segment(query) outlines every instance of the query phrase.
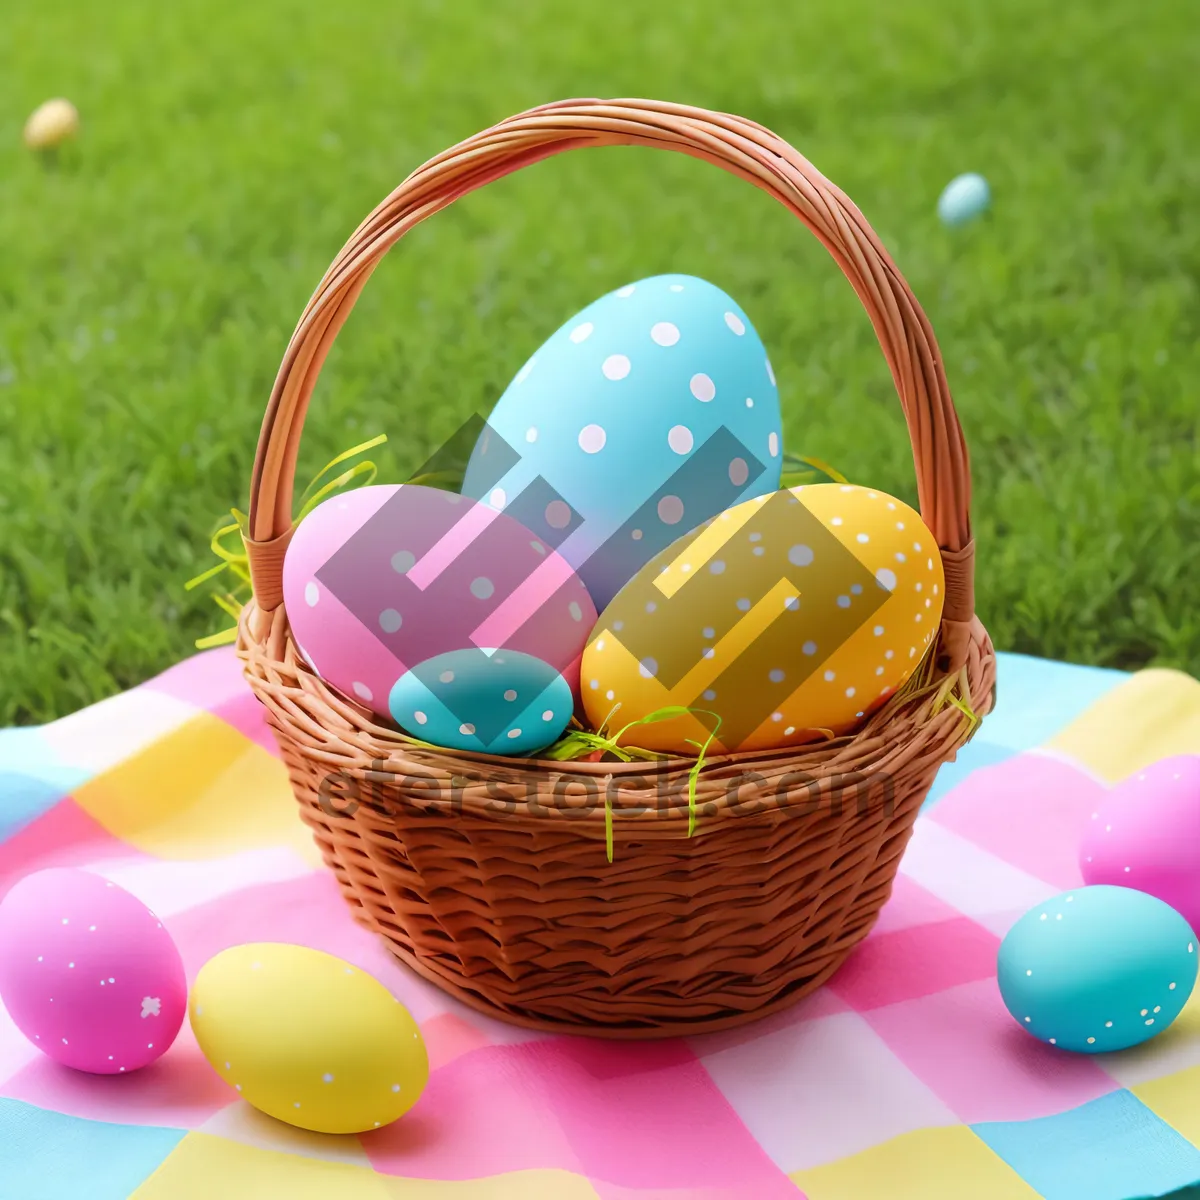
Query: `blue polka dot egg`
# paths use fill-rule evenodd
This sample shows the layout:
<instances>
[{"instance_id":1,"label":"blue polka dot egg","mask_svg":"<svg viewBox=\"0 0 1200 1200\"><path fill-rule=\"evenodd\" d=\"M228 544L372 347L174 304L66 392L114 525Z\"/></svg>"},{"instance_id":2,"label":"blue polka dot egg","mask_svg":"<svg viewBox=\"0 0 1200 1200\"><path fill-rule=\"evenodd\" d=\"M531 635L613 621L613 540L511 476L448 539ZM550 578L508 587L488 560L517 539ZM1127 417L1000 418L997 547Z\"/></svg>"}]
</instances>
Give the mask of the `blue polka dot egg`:
<instances>
[{"instance_id":1,"label":"blue polka dot egg","mask_svg":"<svg viewBox=\"0 0 1200 1200\"><path fill-rule=\"evenodd\" d=\"M509 756L529 755L556 741L571 719L573 707L572 689L562 674L537 657L509 649L493 650L473 647L439 654L405 673L393 686L389 699L390 714L406 731L423 740L448 748Z\"/></svg>"},{"instance_id":2,"label":"blue polka dot egg","mask_svg":"<svg viewBox=\"0 0 1200 1200\"><path fill-rule=\"evenodd\" d=\"M1063 1049L1086 1053L1121 1050L1148 1040L1168 1028L1180 1013L1193 990L1197 975L1197 937L1181 914L1151 895L1125 888L1101 885L1069 891L1036 907L1014 925L999 948L998 981L1004 1003L1015 1020L1034 1037Z\"/></svg>"},{"instance_id":3,"label":"blue polka dot egg","mask_svg":"<svg viewBox=\"0 0 1200 1200\"><path fill-rule=\"evenodd\" d=\"M569 319L526 362L497 403L475 447L465 475L463 494L507 512L560 552L579 575L599 609L644 565L683 533L741 501L774 491L779 486L782 448L779 398L771 362L748 316L728 294L704 280L686 275L663 275L620 287Z\"/></svg>"}]
</instances>

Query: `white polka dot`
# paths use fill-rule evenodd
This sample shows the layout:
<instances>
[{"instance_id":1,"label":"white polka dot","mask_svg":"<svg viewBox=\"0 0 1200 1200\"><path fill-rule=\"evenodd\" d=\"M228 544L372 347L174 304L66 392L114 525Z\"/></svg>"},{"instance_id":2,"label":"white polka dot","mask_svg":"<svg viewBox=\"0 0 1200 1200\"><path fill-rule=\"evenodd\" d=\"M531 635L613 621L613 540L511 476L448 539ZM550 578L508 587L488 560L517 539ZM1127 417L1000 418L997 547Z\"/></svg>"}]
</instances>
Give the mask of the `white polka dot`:
<instances>
[{"instance_id":1,"label":"white polka dot","mask_svg":"<svg viewBox=\"0 0 1200 1200\"><path fill-rule=\"evenodd\" d=\"M843 519L840 517L833 517L830 522L833 527L841 526L843 523Z\"/></svg>"},{"instance_id":2,"label":"white polka dot","mask_svg":"<svg viewBox=\"0 0 1200 1200\"><path fill-rule=\"evenodd\" d=\"M671 284L669 289L673 292L682 292L684 289L683 285L677 284Z\"/></svg>"},{"instance_id":3,"label":"white polka dot","mask_svg":"<svg viewBox=\"0 0 1200 1200\"><path fill-rule=\"evenodd\" d=\"M470 583L470 592L478 599L485 600L490 598L494 594L495 588L494 583L486 577L478 577Z\"/></svg>"},{"instance_id":4,"label":"white polka dot","mask_svg":"<svg viewBox=\"0 0 1200 1200\"><path fill-rule=\"evenodd\" d=\"M768 441L768 448L770 456L774 457L778 456L779 450L779 441L777 432L773 431L769 434Z\"/></svg>"},{"instance_id":5,"label":"white polka dot","mask_svg":"<svg viewBox=\"0 0 1200 1200\"><path fill-rule=\"evenodd\" d=\"M515 728L507 732L506 736L510 739L514 739L520 737L522 733L521 729Z\"/></svg>"},{"instance_id":6,"label":"white polka dot","mask_svg":"<svg viewBox=\"0 0 1200 1200\"><path fill-rule=\"evenodd\" d=\"M810 547L804 544L792 545L788 552L788 559L791 564L796 566L805 567L811 565L814 559L814 553Z\"/></svg>"},{"instance_id":7,"label":"white polka dot","mask_svg":"<svg viewBox=\"0 0 1200 1200\"><path fill-rule=\"evenodd\" d=\"M919 553L922 548L920 543L914 543L913 547L914 551Z\"/></svg>"},{"instance_id":8,"label":"white polka dot","mask_svg":"<svg viewBox=\"0 0 1200 1200\"><path fill-rule=\"evenodd\" d=\"M464 735L473 735L475 732L475 727L473 724L464 722L459 727L459 732Z\"/></svg>"},{"instance_id":9,"label":"white polka dot","mask_svg":"<svg viewBox=\"0 0 1200 1200\"><path fill-rule=\"evenodd\" d=\"M554 719L554 714L552 710L545 710L542 715L542 720L548 722Z\"/></svg>"},{"instance_id":10,"label":"white polka dot","mask_svg":"<svg viewBox=\"0 0 1200 1200\"><path fill-rule=\"evenodd\" d=\"M373 700L373 694L370 688L362 682L355 681L352 685L352 689L357 696L365 701L369 702Z\"/></svg>"},{"instance_id":11,"label":"white polka dot","mask_svg":"<svg viewBox=\"0 0 1200 1200\"><path fill-rule=\"evenodd\" d=\"M881 666L877 667L875 672L876 676L881 676L884 672L884 668Z\"/></svg>"},{"instance_id":12,"label":"white polka dot","mask_svg":"<svg viewBox=\"0 0 1200 1200\"><path fill-rule=\"evenodd\" d=\"M747 482L749 473L748 465L744 459L739 457L733 459L730 463L728 470L729 479L734 486L741 487Z\"/></svg>"},{"instance_id":13,"label":"white polka dot","mask_svg":"<svg viewBox=\"0 0 1200 1200\"><path fill-rule=\"evenodd\" d=\"M596 679L592 679L589 683L591 690L599 690L599 681Z\"/></svg>"},{"instance_id":14,"label":"white polka dot","mask_svg":"<svg viewBox=\"0 0 1200 1200\"><path fill-rule=\"evenodd\" d=\"M783 716L781 712L776 712L772 714L772 721L777 722L782 722Z\"/></svg>"},{"instance_id":15,"label":"white polka dot","mask_svg":"<svg viewBox=\"0 0 1200 1200\"><path fill-rule=\"evenodd\" d=\"M568 607L568 611L572 619L577 622L583 619L583 611L580 605L575 601L571 601Z\"/></svg>"},{"instance_id":16,"label":"white polka dot","mask_svg":"<svg viewBox=\"0 0 1200 1200\"><path fill-rule=\"evenodd\" d=\"M709 565L709 569L710 573L718 575L723 573L727 567L723 560L713 560Z\"/></svg>"},{"instance_id":17,"label":"white polka dot","mask_svg":"<svg viewBox=\"0 0 1200 1200\"><path fill-rule=\"evenodd\" d=\"M795 726L789 726L784 730L785 736L791 736L795 731Z\"/></svg>"},{"instance_id":18,"label":"white polka dot","mask_svg":"<svg viewBox=\"0 0 1200 1200\"><path fill-rule=\"evenodd\" d=\"M810 640L805 642L802 647L803 653L807 656L812 656L816 654L818 648L816 643Z\"/></svg>"},{"instance_id":19,"label":"white polka dot","mask_svg":"<svg viewBox=\"0 0 1200 1200\"><path fill-rule=\"evenodd\" d=\"M454 672L450 670L442 671L439 677L440 681L444 683L454 682L455 676Z\"/></svg>"},{"instance_id":20,"label":"white polka dot","mask_svg":"<svg viewBox=\"0 0 1200 1200\"><path fill-rule=\"evenodd\" d=\"M889 649L885 653L885 659L890 660L894 657L894 651Z\"/></svg>"},{"instance_id":21,"label":"white polka dot","mask_svg":"<svg viewBox=\"0 0 1200 1200\"><path fill-rule=\"evenodd\" d=\"M319 590L315 582L310 581L305 585L304 596L305 600L308 606L313 607L318 603L320 596Z\"/></svg>"},{"instance_id":22,"label":"white polka dot","mask_svg":"<svg viewBox=\"0 0 1200 1200\"><path fill-rule=\"evenodd\" d=\"M736 603L736 607L743 612L748 612L751 607L751 601L747 598L740 598Z\"/></svg>"},{"instance_id":23,"label":"white polka dot","mask_svg":"<svg viewBox=\"0 0 1200 1200\"><path fill-rule=\"evenodd\" d=\"M635 285L631 284L623 287L617 290L616 295L622 298L626 298L634 294L636 289Z\"/></svg>"},{"instance_id":24,"label":"white polka dot","mask_svg":"<svg viewBox=\"0 0 1200 1200\"><path fill-rule=\"evenodd\" d=\"M641 660L639 664L639 674L644 678L651 678L656 675L658 668L657 660L648 657Z\"/></svg>"},{"instance_id":25,"label":"white polka dot","mask_svg":"<svg viewBox=\"0 0 1200 1200\"><path fill-rule=\"evenodd\" d=\"M509 702L516 701L518 693L512 689L508 689L503 694L504 699Z\"/></svg>"},{"instance_id":26,"label":"white polka dot","mask_svg":"<svg viewBox=\"0 0 1200 1200\"><path fill-rule=\"evenodd\" d=\"M762 532L753 532L749 534L749 542L755 543L762 540Z\"/></svg>"},{"instance_id":27,"label":"white polka dot","mask_svg":"<svg viewBox=\"0 0 1200 1200\"><path fill-rule=\"evenodd\" d=\"M393 570L398 574L406 574L415 564L415 555L408 551L403 550L395 553L392 557L390 561Z\"/></svg>"},{"instance_id":28,"label":"white polka dot","mask_svg":"<svg viewBox=\"0 0 1200 1200\"><path fill-rule=\"evenodd\" d=\"M845 694L848 698L852 698L856 694L856 689L852 687L846 689Z\"/></svg>"},{"instance_id":29,"label":"white polka dot","mask_svg":"<svg viewBox=\"0 0 1200 1200\"><path fill-rule=\"evenodd\" d=\"M702 650L702 658L707 659L712 659L715 655L715 649L712 647L707 647Z\"/></svg>"},{"instance_id":30,"label":"white polka dot","mask_svg":"<svg viewBox=\"0 0 1200 1200\"><path fill-rule=\"evenodd\" d=\"M746 328L745 324L737 315L732 312L725 312L724 317L725 323L731 331L739 337L745 334Z\"/></svg>"},{"instance_id":31,"label":"white polka dot","mask_svg":"<svg viewBox=\"0 0 1200 1200\"><path fill-rule=\"evenodd\" d=\"M569 335L571 341L576 344L582 343L591 335L594 330L594 325L590 322L583 322L574 328Z\"/></svg>"},{"instance_id":32,"label":"white polka dot","mask_svg":"<svg viewBox=\"0 0 1200 1200\"><path fill-rule=\"evenodd\" d=\"M702 636L707 639L712 639L715 635L715 630L711 627L704 627L702 631Z\"/></svg>"},{"instance_id":33,"label":"white polka dot","mask_svg":"<svg viewBox=\"0 0 1200 1200\"><path fill-rule=\"evenodd\" d=\"M856 540L861 544L867 544L869 541L869 535L865 533L860 533L856 535Z\"/></svg>"},{"instance_id":34,"label":"white polka dot","mask_svg":"<svg viewBox=\"0 0 1200 1200\"><path fill-rule=\"evenodd\" d=\"M606 378L612 381L618 381L628 376L631 366L629 358L621 354L614 354L606 358L602 365L602 372Z\"/></svg>"},{"instance_id":35,"label":"white polka dot","mask_svg":"<svg viewBox=\"0 0 1200 1200\"><path fill-rule=\"evenodd\" d=\"M708 375L701 373L696 373L690 380L690 391L695 398L703 402L710 402L715 396L716 392L715 385Z\"/></svg>"},{"instance_id":36,"label":"white polka dot","mask_svg":"<svg viewBox=\"0 0 1200 1200\"><path fill-rule=\"evenodd\" d=\"M572 513L568 504L560 498L547 503L544 515L547 523L551 528L558 529L565 528L570 522ZM546 551L539 542L532 542L532 546L540 555Z\"/></svg>"},{"instance_id":37,"label":"white polka dot","mask_svg":"<svg viewBox=\"0 0 1200 1200\"><path fill-rule=\"evenodd\" d=\"M1171 982L1169 985L1169 990L1175 990L1177 986L1175 982Z\"/></svg>"},{"instance_id":38,"label":"white polka dot","mask_svg":"<svg viewBox=\"0 0 1200 1200\"><path fill-rule=\"evenodd\" d=\"M923 589L923 585L920 581L915 584L915 590L920 593Z\"/></svg>"},{"instance_id":39,"label":"white polka dot","mask_svg":"<svg viewBox=\"0 0 1200 1200\"><path fill-rule=\"evenodd\" d=\"M832 682L836 678L835 673L831 670L826 670L824 673L824 680L827 682Z\"/></svg>"},{"instance_id":40,"label":"white polka dot","mask_svg":"<svg viewBox=\"0 0 1200 1200\"><path fill-rule=\"evenodd\" d=\"M683 425L676 425L671 428L668 434L668 444L671 450L678 454L683 455L688 453L692 450L694 443L693 435L690 429Z\"/></svg>"},{"instance_id":41,"label":"white polka dot","mask_svg":"<svg viewBox=\"0 0 1200 1200\"><path fill-rule=\"evenodd\" d=\"M378 621L381 628L384 632L393 633L399 630L402 624L402 619L401 615L397 610L389 608L382 611L379 616Z\"/></svg>"},{"instance_id":42,"label":"white polka dot","mask_svg":"<svg viewBox=\"0 0 1200 1200\"><path fill-rule=\"evenodd\" d=\"M636 541L642 539L643 535L642 530L638 529L634 529L631 533L631 539Z\"/></svg>"},{"instance_id":43,"label":"white polka dot","mask_svg":"<svg viewBox=\"0 0 1200 1200\"><path fill-rule=\"evenodd\" d=\"M785 609L789 611L797 611L800 606L799 598L796 596L788 596L784 602Z\"/></svg>"},{"instance_id":44,"label":"white polka dot","mask_svg":"<svg viewBox=\"0 0 1200 1200\"><path fill-rule=\"evenodd\" d=\"M898 563L906 563L906 556L901 552L897 552L894 557Z\"/></svg>"},{"instance_id":45,"label":"white polka dot","mask_svg":"<svg viewBox=\"0 0 1200 1200\"><path fill-rule=\"evenodd\" d=\"M774 387L776 384L776 378L771 364L769 358L765 360L765 367L770 382Z\"/></svg>"},{"instance_id":46,"label":"white polka dot","mask_svg":"<svg viewBox=\"0 0 1200 1200\"><path fill-rule=\"evenodd\" d=\"M837 597L837 605L841 608L846 608L850 607L851 601L849 596L845 595L841 595Z\"/></svg>"},{"instance_id":47,"label":"white polka dot","mask_svg":"<svg viewBox=\"0 0 1200 1200\"><path fill-rule=\"evenodd\" d=\"M538 438L538 430L536 426L532 426L527 429L525 436L526 443L535 443Z\"/></svg>"},{"instance_id":48,"label":"white polka dot","mask_svg":"<svg viewBox=\"0 0 1200 1200\"><path fill-rule=\"evenodd\" d=\"M503 509L507 501L507 496L504 489L497 487L490 494L489 501L492 507L499 509Z\"/></svg>"},{"instance_id":49,"label":"white polka dot","mask_svg":"<svg viewBox=\"0 0 1200 1200\"><path fill-rule=\"evenodd\" d=\"M325 1073L323 1076L323 1081L326 1083L332 1083L334 1080L334 1076L330 1073ZM231 1064L226 1063L227 1070Z\"/></svg>"},{"instance_id":50,"label":"white polka dot","mask_svg":"<svg viewBox=\"0 0 1200 1200\"><path fill-rule=\"evenodd\" d=\"M682 519L684 512L684 506L679 496L669 495L661 498L657 506L658 516L663 523L669 525L675 525Z\"/></svg>"},{"instance_id":51,"label":"white polka dot","mask_svg":"<svg viewBox=\"0 0 1200 1200\"><path fill-rule=\"evenodd\" d=\"M895 574L890 569L882 568L876 572L876 579L879 584L889 592L895 589L897 582Z\"/></svg>"},{"instance_id":52,"label":"white polka dot","mask_svg":"<svg viewBox=\"0 0 1200 1200\"><path fill-rule=\"evenodd\" d=\"M780 669L772 669L768 675L769 680L774 683L782 682L784 678L784 672Z\"/></svg>"},{"instance_id":53,"label":"white polka dot","mask_svg":"<svg viewBox=\"0 0 1200 1200\"><path fill-rule=\"evenodd\" d=\"M752 409L754 406L754 402L752 398L747 397L745 401L745 405L748 409Z\"/></svg>"},{"instance_id":54,"label":"white polka dot","mask_svg":"<svg viewBox=\"0 0 1200 1200\"><path fill-rule=\"evenodd\" d=\"M650 335L653 341L659 346L668 347L675 345L680 340L680 332L676 325L669 322L658 322L651 328Z\"/></svg>"},{"instance_id":55,"label":"white polka dot","mask_svg":"<svg viewBox=\"0 0 1200 1200\"><path fill-rule=\"evenodd\" d=\"M652 601L646 603L645 608L646 613L652 613L656 611L657 607L656 603Z\"/></svg>"},{"instance_id":56,"label":"white polka dot","mask_svg":"<svg viewBox=\"0 0 1200 1200\"><path fill-rule=\"evenodd\" d=\"M601 426L594 424L589 424L582 429L578 436L578 444L585 453L594 454L602 450L606 442L606 432Z\"/></svg>"}]
</instances>

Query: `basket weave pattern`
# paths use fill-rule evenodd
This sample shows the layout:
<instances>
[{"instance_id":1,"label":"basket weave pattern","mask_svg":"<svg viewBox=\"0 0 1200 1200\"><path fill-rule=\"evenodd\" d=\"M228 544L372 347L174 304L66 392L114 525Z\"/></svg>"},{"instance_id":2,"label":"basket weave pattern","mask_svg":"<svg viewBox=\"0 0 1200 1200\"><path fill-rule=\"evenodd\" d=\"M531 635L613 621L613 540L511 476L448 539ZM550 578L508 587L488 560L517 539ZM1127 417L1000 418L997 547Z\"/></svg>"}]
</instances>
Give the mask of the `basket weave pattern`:
<instances>
[{"instance_id":1,"label":"basket weave pattern","mask_svg":"<svg viewBox=\"0 0 1200 1200\"><path fill-rule=\"evenodd\" d=\"M788 1005L826 980L870 929L888 896L916 815L936 773L969 736L969 722L944 696L954 686L980 716L992 706L996 663L989 639L974 615L969 464L932 330L902 277L857 208L789 145L759 125L732 116L658 102L580 100L551 105L516 116L434 158L409 177L359 227L320 282L289 343L264 419L252 478L247 546L256 594L240 624L239 653L280 745L300 809L354 913L415 971L476 1008L521 1025L626 1038L692 1033L734 1025ZM554 763L424 749L376 723L370 713L317 678L297 654L282 605L282 563L291 531L294 469L307 403L330 345L382 255L416 223L484 184L567 149L618 144L671 148L709 161L754 183L793 211L825 245L858 294L875 328L902 403L913 448L921 513L938 540L946 567L945 609L934 659L941 686L896 699L853 736L814 746L711 758L697 780L694 835L689 830L688 761ZM606 858L606 807L610 809L615 858Z\"/></svg>"}]
</instances>

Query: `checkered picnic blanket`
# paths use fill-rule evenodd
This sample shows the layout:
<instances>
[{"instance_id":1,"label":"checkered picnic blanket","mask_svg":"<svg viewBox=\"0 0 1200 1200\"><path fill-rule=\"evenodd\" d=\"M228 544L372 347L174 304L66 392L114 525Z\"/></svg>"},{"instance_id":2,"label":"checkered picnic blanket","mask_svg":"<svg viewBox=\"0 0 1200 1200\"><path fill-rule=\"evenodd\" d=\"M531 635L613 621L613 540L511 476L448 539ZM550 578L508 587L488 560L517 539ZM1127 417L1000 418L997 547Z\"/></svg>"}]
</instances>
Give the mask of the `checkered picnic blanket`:
<instances>
[{"instance_id":1,"label":"checkered picnic blanket","mask_svg":"<svg viewBox=\"0 0 1200 1200\"><path fill-rule=\"evenodd\" d=\"M1124 674L1001 655L998 709L957 761L940 772L878 926L830 985L785 1013L733 1032L658 1043L619 1044L521 1031L467 1010L406 971L351 918L298 816L273 741L228 649L196 656L140 687L45 727L0 731L0 891L25 872L52 865L88 866L131 889L163 917L181 950L190 979L222 947L258 939L302 943L343 956L381 979L419 1019L431 1056L432 1078L416 1109L392 1126L356 1138L305 1134L255 1112L206 1065L188 1028L159 1063L127 1077L78 1075L41 1057L0 1012L0 1196L6 1200L274 1200L501 1200L644 1200L648 1197L744 1200L1111 1200L1160 1195L1200 1180L1200 999L1161 1037L1132 1051L1091 1058L1062 1053L1028 1038L1002 1009L993 971L1000 938L1025 909L1080 882L1074 854L1080 824L1105 786L1164 755L1200 751L1200 682L1170 671Z\"/></svg>"}]
</instances>

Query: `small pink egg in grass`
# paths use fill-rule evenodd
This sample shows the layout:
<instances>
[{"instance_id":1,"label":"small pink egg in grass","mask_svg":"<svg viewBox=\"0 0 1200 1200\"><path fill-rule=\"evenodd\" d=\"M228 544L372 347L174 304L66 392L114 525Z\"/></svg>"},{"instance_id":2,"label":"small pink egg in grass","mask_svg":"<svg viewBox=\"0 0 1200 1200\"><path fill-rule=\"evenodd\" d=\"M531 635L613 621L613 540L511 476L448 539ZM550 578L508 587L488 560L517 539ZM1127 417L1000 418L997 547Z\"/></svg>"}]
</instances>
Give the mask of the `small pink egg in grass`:
<instances>
[{"instance_id":1,"label":"small pink egg in grass","mask_svg":"<svg viewBox=\"0 0 1200 1200\"><path fill-rule=\"evenodd\" d=\"M1200 756L1186 755L1162 759L1117 784L1087 815L1079 852L1080 869L1086 884L1108 884L1143 891L1156 897L1178 911L1194 929L1200 929Z\"/></svg>"},{"instance_id":2,"label":"small pink egg in grass","mask_svg":"<svg viewBox=\"0 0 1200 1200\"><path fill-rule=\"evenodd\" d=\"M63 1065L95 1074L126 1074L157 1060L174 1043L187 1008L186 976L178 949L160 920L138 898L99 875L75 869L53 868L26 875L0 900L0 998L13 1021L32 1044Z\"/></svg>"}]
</instances>

